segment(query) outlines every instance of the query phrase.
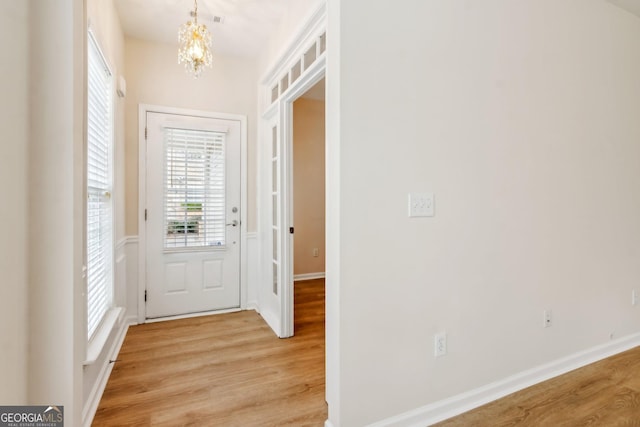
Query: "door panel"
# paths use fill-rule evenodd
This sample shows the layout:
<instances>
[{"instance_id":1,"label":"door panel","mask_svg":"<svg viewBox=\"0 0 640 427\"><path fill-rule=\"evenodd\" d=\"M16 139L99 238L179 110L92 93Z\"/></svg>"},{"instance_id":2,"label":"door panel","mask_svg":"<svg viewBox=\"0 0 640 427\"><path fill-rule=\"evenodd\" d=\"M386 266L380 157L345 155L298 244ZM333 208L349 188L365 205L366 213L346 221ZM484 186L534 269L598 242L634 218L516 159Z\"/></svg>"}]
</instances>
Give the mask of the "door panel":
<instances>
[{"instance_id":1,"label":"door panel","mask_svg":"<svg viewBox=\"0 0 640 427\"><path fill-rule=\"evenodd\" d=\"M148 112L147 117L146 236L147 318L153 318L240 307L240 179L241 125L239 121Z\"/></svg>"},{"instance_id":2,"label":"door panel","mask_svg":"<svg viewBox=\"0 0 640 427\"><path fill-rule=\"evenodd\" d=\"M264 184L260 203L264 208L259 218L261 230L265 230L264 237L261 242L261 252L264 258L261 264L261 273L262 279L259 284L260 314L278 336L283 337L282 330L280 297L281 293L281 252L280 236L281 232L280 221L281 210L280 205L281 201L280 192L280 158L278 117L275 113L264 123L263 136L265 143L260 152L260 162L264 165L268 165L261 172L262 183Z\"/></svg>"}]
</instances>

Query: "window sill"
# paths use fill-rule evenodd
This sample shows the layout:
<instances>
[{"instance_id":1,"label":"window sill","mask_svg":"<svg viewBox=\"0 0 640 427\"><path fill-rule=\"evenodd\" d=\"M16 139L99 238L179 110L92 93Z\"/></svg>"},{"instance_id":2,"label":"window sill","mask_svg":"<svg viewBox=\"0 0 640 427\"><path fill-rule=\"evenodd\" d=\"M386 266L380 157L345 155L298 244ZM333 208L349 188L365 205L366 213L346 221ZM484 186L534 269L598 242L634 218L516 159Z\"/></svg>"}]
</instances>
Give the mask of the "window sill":
<instances>
[{"instance_id":1,"label":"window sill","mask_svg":"<svg viewBox=\"0 0 640 427\"><path fill-rule=\"evenodd\" d=\"M91 365L97 361L104 349L105 345L115 326L122 321L122 318L124 314L124 308L120 307L114 307L107 311L101 324L92 339L88 344L87 349L86 359L83 363L84 366Z\"/></svg>"}]
</instances>

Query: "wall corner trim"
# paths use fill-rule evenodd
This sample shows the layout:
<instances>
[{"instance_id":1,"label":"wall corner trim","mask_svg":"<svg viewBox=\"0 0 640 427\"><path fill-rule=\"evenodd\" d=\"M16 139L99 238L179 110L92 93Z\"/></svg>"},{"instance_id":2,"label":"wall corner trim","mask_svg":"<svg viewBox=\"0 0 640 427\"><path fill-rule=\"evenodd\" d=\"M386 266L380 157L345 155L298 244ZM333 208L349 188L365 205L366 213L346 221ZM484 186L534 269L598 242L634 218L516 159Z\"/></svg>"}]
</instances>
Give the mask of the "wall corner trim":
<instances>
[{"instance_id":1,"label":"wall corner trim","mask_svg":"<svg viewBox=\"0 0 640 427\"><path fill-rule=\"evenodd\" d=\"M419 408L373 423L369 427L420 427L434 424L481 406L523 389L631 349L640 345L640 332L600 345L591 348L525 371L475 389Z\"/></svg>"}]
</instances>

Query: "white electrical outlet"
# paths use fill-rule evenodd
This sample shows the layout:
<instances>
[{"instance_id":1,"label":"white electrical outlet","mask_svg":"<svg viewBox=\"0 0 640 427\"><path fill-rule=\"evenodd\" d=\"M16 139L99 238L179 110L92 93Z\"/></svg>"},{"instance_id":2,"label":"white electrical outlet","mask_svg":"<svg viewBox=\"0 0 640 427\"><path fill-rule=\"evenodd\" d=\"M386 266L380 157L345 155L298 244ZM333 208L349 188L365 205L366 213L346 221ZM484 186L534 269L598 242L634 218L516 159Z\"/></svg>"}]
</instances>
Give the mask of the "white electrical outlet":
<instances>
[{"instance_id":1,"label":"white electrical outlet","mask_svg":"<svg viewBox=\"0 0 640 427\"><path fill-rule=\"evenodd\" d=\"M549 309L543 311L544 320L543 328L547 328L552 326L552 311Z\"/></svg>"},{"instance_id":2,"label":"white electrical outlet","mask_svg":"<svg viewBox=\"0 0 640 427\"><path fill-rule=\"evenodd\" d=\"M446 332L442 332L434 335L434 357L440 357L446 355L447 351L447 336Z\"/></svg>"},{"instance_id":3,"label":"white electrical outlet","mask_svg":"<svg viewBox=\"0 0 640 427\"><path fill-rule=\"evenodd\" d=\"M638 300L639 296L638 291L634 289L633 291L632 289L632 297L631 302L634 306L638 304Z\"/></svg>"},{"instance_id":4,"label":"white electrical outlet","mask_svg":"<svg viewBox=\"0 0 640 427\"><path fill-rule=\"evenodd\" d=\"M312 252L312 256L314 257L318 257L319 255L319 249L317 248L313 248Z\"/></svg>"}]
</instances>

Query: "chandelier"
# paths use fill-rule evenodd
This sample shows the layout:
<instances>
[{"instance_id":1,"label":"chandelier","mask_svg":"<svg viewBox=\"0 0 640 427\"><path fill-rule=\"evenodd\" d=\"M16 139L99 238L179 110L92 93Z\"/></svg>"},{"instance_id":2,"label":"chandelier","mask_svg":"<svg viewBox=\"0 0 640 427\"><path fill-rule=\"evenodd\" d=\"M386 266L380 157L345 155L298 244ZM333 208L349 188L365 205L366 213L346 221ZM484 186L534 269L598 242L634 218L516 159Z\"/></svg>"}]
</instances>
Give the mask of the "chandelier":
<instances>
[{"instance_id":1,"label":"chandelier","mask_svg":"<svg viewBox=\"0 0 640 427\"><path fill-rule=\"evenodd\" d=\"M204 67L211 67L212 55L210 50L211 44L211 34L205 25L199 25L197 15L197 0L194 0L193 22L189 21L181 26L178 33L179 46L178 57L178 63L184 63L187 72L192 73L195 78L199 77Z\"/></svg>"}]
</instances>

